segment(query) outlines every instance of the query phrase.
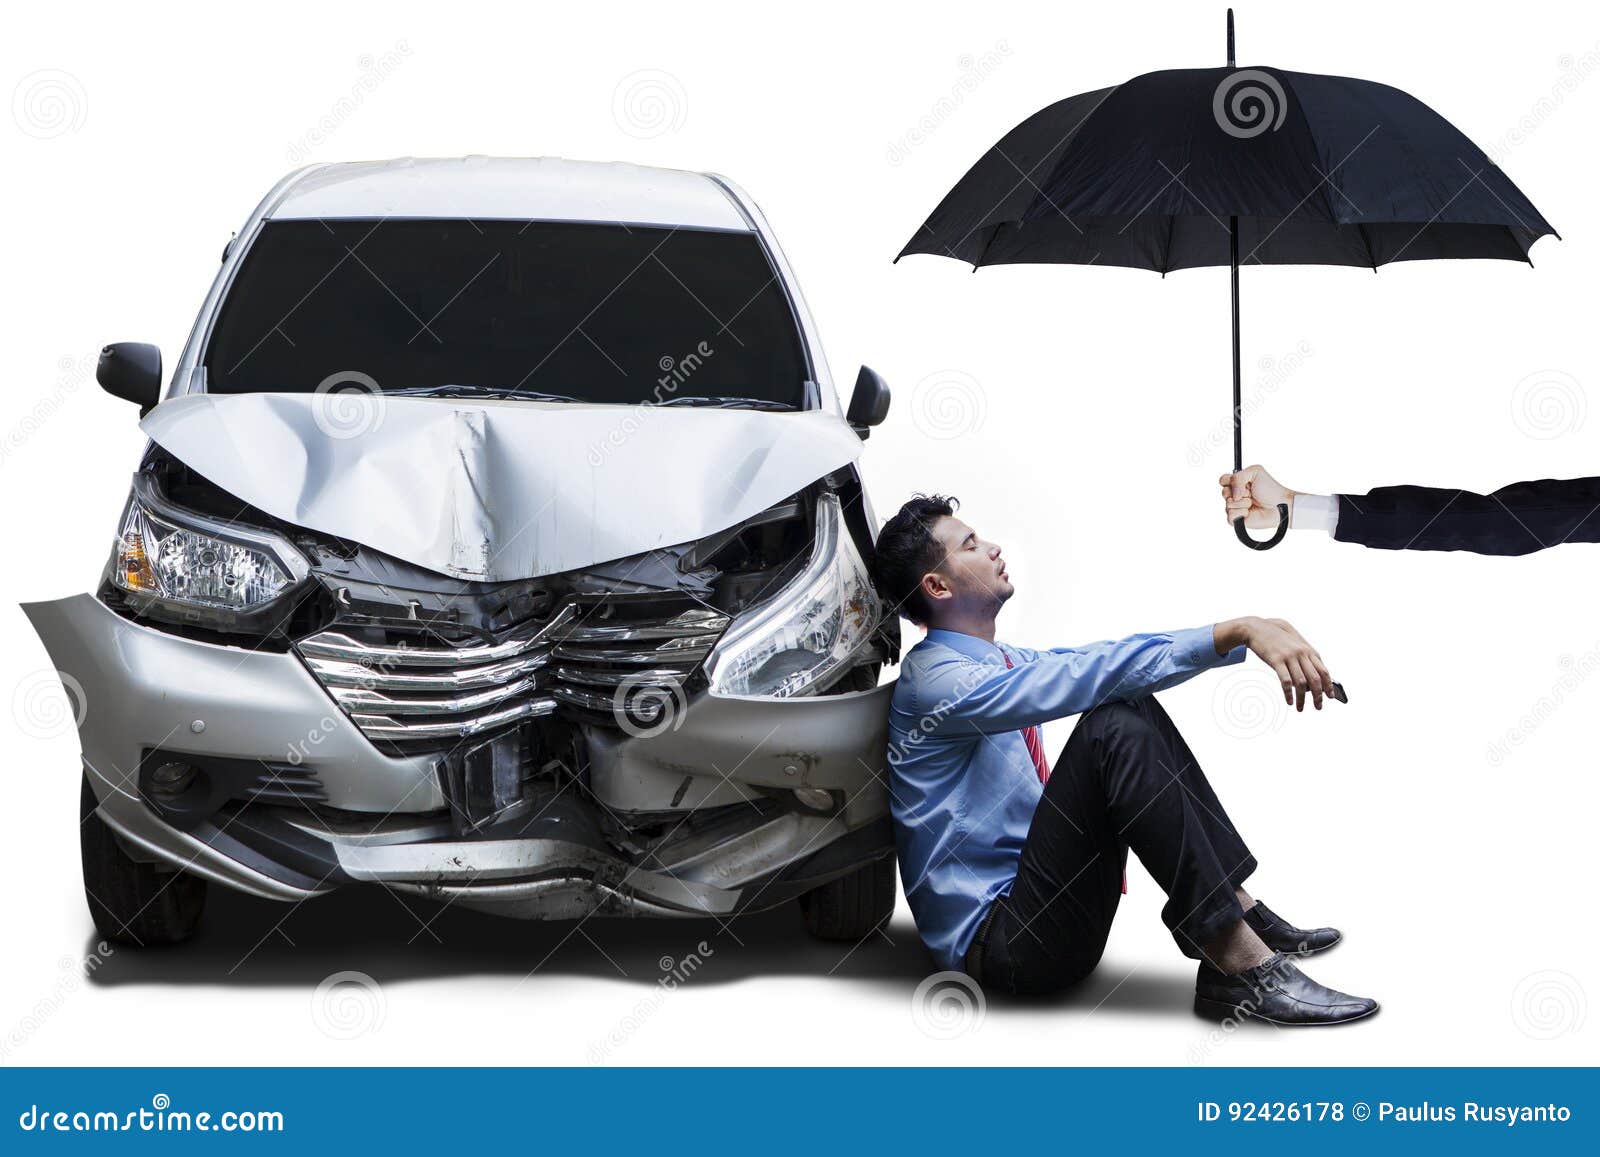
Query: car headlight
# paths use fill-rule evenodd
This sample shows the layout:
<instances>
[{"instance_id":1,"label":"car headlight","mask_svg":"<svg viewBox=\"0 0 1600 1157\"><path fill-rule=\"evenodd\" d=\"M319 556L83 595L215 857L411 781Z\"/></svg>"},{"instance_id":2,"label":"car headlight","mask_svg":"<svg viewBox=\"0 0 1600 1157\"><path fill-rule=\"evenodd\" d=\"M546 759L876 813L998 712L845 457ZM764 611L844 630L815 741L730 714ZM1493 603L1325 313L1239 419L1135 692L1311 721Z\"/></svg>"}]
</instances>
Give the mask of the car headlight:
<instances>
[{"instance_id":1,"label":"car headlight","mask_svg":"<svg viewBox=\"0 0 1600 1157\"><path fill-rule=\"evenodd\" d=\"M298 551L276 535L236 526L173 506L161 494L154 478L142 473L135 477L133 490L119 530L110 578L114 585L130 594L188 607L237 612L249 611L274 601L308 574L310 568Z\"/></svg>"},{"instance_id":2,"label":"car headlight","mask_svg":"<svg viewBox=\"0 0 1600 1157\"><path fill-rule=\"evenodd\" d=\"M882 610L866 568L844 524L837 495L825 494L818 501L813 554L805 570L772 599L741 616L729 627L708 661L707 671L712 693L731 696L767 695L787 697L812 691L847 667L875 630Z\"/></svg>"}]
</instances>

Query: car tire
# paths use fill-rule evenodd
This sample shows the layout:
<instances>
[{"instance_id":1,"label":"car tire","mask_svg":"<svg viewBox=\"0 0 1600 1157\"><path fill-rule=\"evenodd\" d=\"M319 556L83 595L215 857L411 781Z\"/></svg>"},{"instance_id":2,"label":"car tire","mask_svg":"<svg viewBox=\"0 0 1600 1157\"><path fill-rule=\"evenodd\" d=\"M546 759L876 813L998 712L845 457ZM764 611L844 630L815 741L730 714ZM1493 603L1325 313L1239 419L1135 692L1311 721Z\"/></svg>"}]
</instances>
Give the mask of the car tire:
<instances>
[{"instance_id":1,"label":"car tire","mask_svg":"<svg viewBox=\"0 0 1600 1157\"><path fill-rule=\"evenodd\" d=\"M80 841L84 890L91 916L102 937L115 943L143 947L177 944L191 938L198 926L206 904L207 882L201 877L179 871L163 870L152 864L136 861L123 850L111 828L98 816L95 792L85 774L80 797Z\"/></svg>"},{"instance_id":2,"label":"car tire","mask_svg":"<svg viewBox=\"0 0 1600 1157\"><path fill-rule=\"evenodd\" d=\"M806 928L812 935L825 940L859 941L885 925L893 913L896 901L894 856L887 855L800 896L799 901Z\"/></svg>"}]
</instances>

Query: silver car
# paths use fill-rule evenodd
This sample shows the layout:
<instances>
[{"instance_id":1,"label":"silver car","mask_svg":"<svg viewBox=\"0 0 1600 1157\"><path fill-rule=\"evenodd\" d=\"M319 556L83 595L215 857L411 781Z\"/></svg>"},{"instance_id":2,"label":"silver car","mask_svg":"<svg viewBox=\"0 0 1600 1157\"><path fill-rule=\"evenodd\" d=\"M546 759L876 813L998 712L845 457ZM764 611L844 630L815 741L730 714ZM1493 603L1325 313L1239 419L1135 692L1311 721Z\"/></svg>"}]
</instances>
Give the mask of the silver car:
<instances>
[{"instance_id":1,"label":"silver car","mask_svg":"<svg viewBox=\"0 0 1600 1157\"><path fill-rule=\"evenodd\" d=\"M197 928L210 882L287 902L366 882L519 918L641 914L719 918L797 900L815 935L858 939L886 920L896 901L885 770L887 694L879 669L898 658L898 619L878 601L867 573L875 522L854 462L888 406L888 388L864 367L843 413L809 315L784 258L754 203L721 176L555 160L466 158L311 166L282 180L233 239L163 395L160 351L134 342L105 347L97 375L108 392L138 404L148 440L97 591L25 608L77 704L83 760L83 870L89 908L105 937L145 945L182 941Z\"/></svg>"}]
</instances>

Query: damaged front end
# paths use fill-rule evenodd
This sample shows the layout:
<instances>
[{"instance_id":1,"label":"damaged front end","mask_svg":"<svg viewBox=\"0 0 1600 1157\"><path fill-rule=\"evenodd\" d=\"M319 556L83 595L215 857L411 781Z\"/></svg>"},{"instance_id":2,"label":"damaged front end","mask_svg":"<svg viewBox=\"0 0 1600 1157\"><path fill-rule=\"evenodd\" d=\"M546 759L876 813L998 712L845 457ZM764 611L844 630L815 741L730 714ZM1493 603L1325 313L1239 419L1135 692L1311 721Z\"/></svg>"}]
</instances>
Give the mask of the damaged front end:
<instances>
[{"instance_id":1,"label":"damaged front end","mask_svg":"<svg viewBox=\"0 0 1600 1157\"><path fill-rule=\"evenodd\" d=\"M881 664L898 658L897 620L881 611L863 563L872 529L856 470L848 462L710 534L567 570L491 580L459 577L308 524L326 522L304 501L295 522L224 489L160 444L142 464L99 592L26 608L58 668L83 690L80 735L95 812L130 858L283 900L367 881L512 916L558 918L595 912L718 917L779 904L859 872L893 871L885 783L887 688L877 686Z\"/></svg>"}]
</instances>

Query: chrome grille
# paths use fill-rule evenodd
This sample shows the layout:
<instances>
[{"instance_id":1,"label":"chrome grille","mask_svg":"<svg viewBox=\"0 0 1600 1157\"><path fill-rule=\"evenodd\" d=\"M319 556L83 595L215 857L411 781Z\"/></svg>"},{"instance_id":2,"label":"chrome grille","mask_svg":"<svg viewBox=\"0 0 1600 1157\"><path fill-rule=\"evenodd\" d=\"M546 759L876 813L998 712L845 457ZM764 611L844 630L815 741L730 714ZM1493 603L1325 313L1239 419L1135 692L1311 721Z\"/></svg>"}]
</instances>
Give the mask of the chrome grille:
<instances>
[{"instance_id":1,"label":"chrome grille","mask_svg":"<svg viewBox=\"0 0 1600 1157\"><path fill-rule=\"evenodd\" d=\"M603 722L618 722L627 717L627 701L682 695L685 682L696 672L729 622L727 615L683 601L612 599L601 603L566 602L547 622L493 643L451 647L414 645L390 636L371 642L345 627L333 627L296 644L300 656L324 688L370 739L394 743L446 740L481 734L566 707Z\"/></svg>"}]
</instances>

